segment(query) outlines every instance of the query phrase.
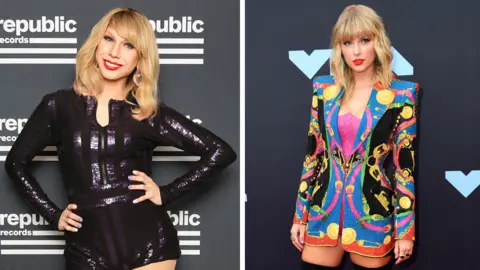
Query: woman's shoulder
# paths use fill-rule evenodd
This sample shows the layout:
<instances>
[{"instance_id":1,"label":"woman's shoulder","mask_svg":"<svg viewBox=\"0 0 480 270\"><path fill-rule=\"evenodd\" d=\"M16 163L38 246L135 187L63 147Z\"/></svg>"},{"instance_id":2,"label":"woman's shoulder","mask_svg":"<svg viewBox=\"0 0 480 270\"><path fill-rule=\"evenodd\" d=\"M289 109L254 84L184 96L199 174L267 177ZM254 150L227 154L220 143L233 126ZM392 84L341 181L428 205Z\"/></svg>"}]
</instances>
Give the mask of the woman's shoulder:
<instances>
[{"instance_id":1,"label":"woman's shoulder","mask_svg":"<svg viewBox=\"0 0 480 270\"><path fill-rule=\"evenodd\" d=\"M78 95L72 87L69 88L62 88L48 93L43 96L43 101L49 103L65 102L69 99L73 98L78 97Z\"/></svg>"},{"instance_id":2,"label":"woman's shoulder","mask_svg":"<svg viewBox=\"0 0 480 270\"><path fill-rule=\"evenodd\" d=\"M393 81L392 79L389 89L395 91L396 94L395 97L394 103L417 103L418 96L420 91L419 84L416 82L408 81L404 80L394 79Z\"/></svg>"},{"instance_id":3,"label":"woman's shoulder","mask_svg":"<svg viewBox=\"0 0 480 270\"><path fill-rule=\"evenodd\" d=\"M314 77L312 81L313 85L313 93L320 97L324 95L324 91L328 88L332 90L334 91L332 92L337 92L338 89L332 89L335 88L335 81L333 76L325 75L320 75L322 76L318 76ZM331 91L326 90L330 93Z\"/></svg>"},{"instance_id":4,"label":"woman's shoulder","mask_svg":"<svg viewBox=\"0 0 480 270\"><path fill-rule=\"evenodd\" d=\"M413 92L418 91L419 85L417 82L403 80L395 79L391 81L390 89L393 90L403 90Z\"/></svg>"},{"instance_id":5,"label":"woman's shoulder","mask_svg":"<svg viewBox=\"0 0 480 270\"><path fill-rule=\"evenodd\" d=\"M335 85L335 81L333 76L323 75L319 76L314 77L312 81L314 90L315 89L324 89L329 86L334 85Z\"/></svg>"},{"instance_id":6,"label":"woman's shoulder","mask_svg":"<svg viewBox=\"0 0 480 270\"><path fill-rule=\"evenodd\" d=\"M179 111L163 101L160 101L159 99L158 103L156 117L158 117L161 119L159 120L164 120L178 118L182 118L184 117L182 113L179 112Z\"/></svg>"}]
</instances>

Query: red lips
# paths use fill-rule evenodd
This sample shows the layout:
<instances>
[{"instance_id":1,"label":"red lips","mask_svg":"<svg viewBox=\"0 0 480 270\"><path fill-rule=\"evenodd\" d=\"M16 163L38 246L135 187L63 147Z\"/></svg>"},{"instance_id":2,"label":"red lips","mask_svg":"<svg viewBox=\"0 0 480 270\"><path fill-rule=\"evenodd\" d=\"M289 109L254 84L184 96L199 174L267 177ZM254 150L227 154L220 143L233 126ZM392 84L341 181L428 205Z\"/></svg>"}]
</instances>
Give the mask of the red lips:
<instances>
[{"instance_id":1,"label":"red lips","mask_svg":"<svg viewBox=\"0 0 480 270\"><path fill-rule=\"evenodd\" d=\"M104 67L109 70L114 71L118 69L124 65L122 65L120 64L115 62L104 59Z\"/></svg>"},{"instance_id":2,"label":"red lips","mask_svg":"<svg viewBox=\"0 0 480 270\"><path fill-rule=\"evenodd\" d=\"M356 59L352 62L357 66L362 65L364 63L365 59Z\"/></svg>"}]
</instances>

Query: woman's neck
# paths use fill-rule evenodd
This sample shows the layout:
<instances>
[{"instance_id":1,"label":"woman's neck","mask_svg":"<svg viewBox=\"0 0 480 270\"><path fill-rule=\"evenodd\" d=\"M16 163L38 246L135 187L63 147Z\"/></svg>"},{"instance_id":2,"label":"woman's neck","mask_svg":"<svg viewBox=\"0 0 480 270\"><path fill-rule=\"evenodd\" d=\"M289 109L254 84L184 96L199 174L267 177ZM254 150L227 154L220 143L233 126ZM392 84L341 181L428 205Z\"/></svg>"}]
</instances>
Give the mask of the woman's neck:
<instances>
[{"instance_id":1,"label":"woman's neck","mask_svg":"<svg viewBox=\"0 0 480 270\"><path fill-rule=\"evenodd\" d=\"M99 101L107 101L111 99L120 100L124 100L126 97L126 92L127 92L125 88L126 80L119 80L115 81L104 81L102 85L102 90L100 95L98 98Z\"/></svg>"},{"instance_id":2,"label":"woman's neck","mask_svg":"<svg viewBox=\"0 0 480 270\"><path fill-rule=\"evenodd\" d=\"M354 73L354 80L355 84L354 88L364 89L365 88L370 88L373 86L375 77L374 70L374 65L372 65L366 70L360 73Z\"/></svg>"}]
</instances>

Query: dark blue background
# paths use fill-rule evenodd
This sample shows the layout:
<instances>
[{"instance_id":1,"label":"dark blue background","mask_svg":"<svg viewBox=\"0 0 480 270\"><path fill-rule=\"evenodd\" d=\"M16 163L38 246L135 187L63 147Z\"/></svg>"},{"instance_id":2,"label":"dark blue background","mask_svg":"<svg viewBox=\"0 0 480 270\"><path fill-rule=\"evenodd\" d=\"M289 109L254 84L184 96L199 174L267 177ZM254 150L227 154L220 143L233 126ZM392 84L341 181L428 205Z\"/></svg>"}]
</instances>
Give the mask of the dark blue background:
<instances>
[{"instance_id":1,"label":"dark blue background","mask_svg":"<svg viewBox=\"0 0 480 270\"><path fill-rule=\"evenodd\" d=\"M289 238L296 195L300 178L312 91L311 82L288 58L288 50L304 50L308 53L315 49L328 49L333 25L344 8L350 4L364 4L373 8L384 20L393 45L414 67L414 75L399 78L419 82L423 91L421 105L418 174L416 179L417 211L417 247L411 260L399 268L424 270L429 269L478 269L478 243L480 239L480 188L465 199L445 178L445 171L460 170L467 174L472 170L480 170L478 132L478 125L480 90L478 86L479 71L480 29L479 4L472 1L326 1L246 0L246 191L249 199L246 205L246 266L248 270L267 269L298 269L300 254L291 244ZM330 74L326 63L316 75ZM344 269L351 269L350 263L345 263Z\"/></svg>"}]
</instances>

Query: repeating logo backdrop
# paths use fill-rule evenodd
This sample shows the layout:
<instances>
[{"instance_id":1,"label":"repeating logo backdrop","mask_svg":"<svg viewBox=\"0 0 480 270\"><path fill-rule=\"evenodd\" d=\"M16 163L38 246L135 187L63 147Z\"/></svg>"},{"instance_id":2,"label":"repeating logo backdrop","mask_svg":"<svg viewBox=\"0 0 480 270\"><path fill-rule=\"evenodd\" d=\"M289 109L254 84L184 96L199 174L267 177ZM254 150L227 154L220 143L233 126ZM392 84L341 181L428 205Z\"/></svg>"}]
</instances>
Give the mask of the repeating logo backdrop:
<instances>
[{"instance_id":1,"label":"repeating logo backdrop","mask_svg":"<svg viewBox=\"0 0 480 270\"><path fill-rule=\"evenodd\" d=\"M466 0L452 1L310 1L296 2L278 1L246 1L246 154L246 191L248 198L246 205L246 269L299 269L300 254L292 245L289 239L297 190L300 179L304 145L308 129L308 120L312 89L311 78L316 75L330 75L328 60L331 30L342 10L349 4L365 4L375 9L384 19L395 53L393 69L401 79L419 82L422 90L419 142L416 185L417 201L417 243L413 258L399 267L405 269L477 269L480 219L477 214L480 210L480 175L478 125L480 91L477 91L480 54L478 48L480 41L477 27L480 23L480 18L476 13L480 4ZM342 269L353 269L347 259Z\"/></svg>"},{"instance_id":2,"label":"repeating logo backdrop","mask_svg":"<svg viewBox=\"0 0 480 270\"><path fill-rule=\"evenodd\" d=\"M160 59L160 98L195 122L211 130L226 140L239 152L239 1L204 0L200 1L184 0L172 2L132 1L91 1L67 2L55 0L42 1L17 1L0 4L0 79L2 88L0 98L0 161L4 161L9 150L36 105L46 93L71 86L74 75L75 55L96 22L110 9L120 6L137 8L147 16L156 34ZM171 205L168 213L178 232L183 257L178 262L178 269L239 269L239 167L237 162L209 183ZM15 191L6 174L2 172L0 194L0 269L64 269L62 253L65 244L62 232L53 231L47 227L47 222L31 208ZM35 160L34 174L51 199L60 206L66 206L66 196L60 178L55 147L47 147ZM164 146L155 148L153 178L160 184L167 183L183 173L198 157L189 155L173 147Z\"/></svg>"}]
</instances>

